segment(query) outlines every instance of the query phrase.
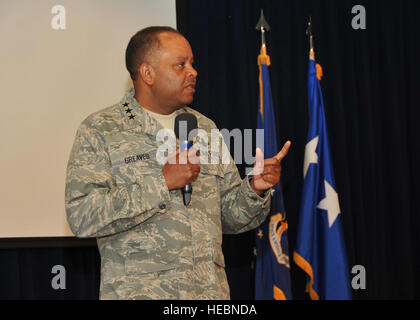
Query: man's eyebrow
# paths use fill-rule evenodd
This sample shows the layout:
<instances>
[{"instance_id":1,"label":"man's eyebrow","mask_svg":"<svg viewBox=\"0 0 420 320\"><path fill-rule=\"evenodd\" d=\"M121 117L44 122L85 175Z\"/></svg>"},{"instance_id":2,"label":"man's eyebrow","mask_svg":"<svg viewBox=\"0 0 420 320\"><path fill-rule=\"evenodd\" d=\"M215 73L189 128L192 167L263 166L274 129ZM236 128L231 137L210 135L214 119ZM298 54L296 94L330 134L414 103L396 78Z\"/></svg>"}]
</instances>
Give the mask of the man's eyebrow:
<instances>
[{"instance_id":1,"label":"man's eyebrow","mask_svg":"<svg viewBox=\"0 0 420 320\"><path fill-rule=\"evenodd\" d=\"M180 56L176 58L178 59L176 60L185 60L183 61L188 60L188 57L184 56L185 57ZM194 60L194 57L191 57L191 60Z\"/></svg>"}]
</instances>

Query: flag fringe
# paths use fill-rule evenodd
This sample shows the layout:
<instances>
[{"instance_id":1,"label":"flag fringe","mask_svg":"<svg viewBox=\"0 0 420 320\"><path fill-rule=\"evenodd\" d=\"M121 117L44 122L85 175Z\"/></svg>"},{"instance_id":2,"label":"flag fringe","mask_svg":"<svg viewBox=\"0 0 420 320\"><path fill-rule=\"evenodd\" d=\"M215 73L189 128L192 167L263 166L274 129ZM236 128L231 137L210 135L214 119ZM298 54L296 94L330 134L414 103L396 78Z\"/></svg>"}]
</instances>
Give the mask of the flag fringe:
<instances>
[{"instance_id":1,"label":"flag fringe","mask_svg":"<svg viewBox=\"0 0 420 320\"><path fill-rule=\"evenodd\" d=\"M313 275L313 270L311 265L300 255L295 251L294 252L293 259L298 266L304 271L305 271L310 278L310 279L307 283L306 288L306 292L308 292L312 300L319 300L319 297L317 293L313 288L313 282L314 284Z\"/></svg>"},{"instance_id":2,"label":"flag fringe","mask_svg":"<svg viewBox=\"0 0 420 320\"><path fill-rule=\"evenodd\" d=\"M275 285L273 285L273 296L275 300L287 300L287 298L283 291Z\"/></svg>"},{"instance_id":3,"label":"flag fringe","mask_svg":"<svg viewBox=\"0 0 420 320\"><path fill-rule=\"evenodd\" d=\"M317 62L316 67L316 75L318 80L321 81L321 79L323 75L323 71L321 65L320 66Z\"/></svg>"}]
</instances>

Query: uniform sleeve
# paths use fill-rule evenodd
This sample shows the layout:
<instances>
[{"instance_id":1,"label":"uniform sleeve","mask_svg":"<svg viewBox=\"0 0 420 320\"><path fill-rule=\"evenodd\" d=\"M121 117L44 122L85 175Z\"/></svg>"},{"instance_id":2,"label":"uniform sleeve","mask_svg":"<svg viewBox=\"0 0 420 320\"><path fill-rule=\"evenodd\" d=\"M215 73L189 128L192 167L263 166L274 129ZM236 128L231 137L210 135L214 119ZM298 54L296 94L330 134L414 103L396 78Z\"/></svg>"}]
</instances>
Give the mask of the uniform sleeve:
<instances>
[{"instance_id":1,"label":"uniform sleeve","mask_svg":"<svg viewBox=\"0 0 420 320\"><path fill-rule=\"evenodd\" d=\"M271 189L266 191L263 197L257 195L250 185L248 176L241 180L236 166L232 158L230 164L224 166L225 168L224 177L221 182L222 216L222 227L223 233L230 234L236 234L245 232L254 229L264 222L270 210L271 200Z\"/></svg>"},{"instance_id":2,"label":"uniform sleeve","mask_svg":"<svg viewBox=\"0 0 420 320\"><path fill-rule=\"evenodd\" d=\"M105 147L104 139L95 128L83 123L78 130L70 156L67 168L65 198L65 203L67 218L72 231L78 237L101 237L125 231L143 222L158 212L164 212L170 197L163 174L159 171L153 178L155 183L146 180L152 177L142 176L136 178L135 183L123 185L117 185L109 157Z\"/></svg>"}]
</instances>

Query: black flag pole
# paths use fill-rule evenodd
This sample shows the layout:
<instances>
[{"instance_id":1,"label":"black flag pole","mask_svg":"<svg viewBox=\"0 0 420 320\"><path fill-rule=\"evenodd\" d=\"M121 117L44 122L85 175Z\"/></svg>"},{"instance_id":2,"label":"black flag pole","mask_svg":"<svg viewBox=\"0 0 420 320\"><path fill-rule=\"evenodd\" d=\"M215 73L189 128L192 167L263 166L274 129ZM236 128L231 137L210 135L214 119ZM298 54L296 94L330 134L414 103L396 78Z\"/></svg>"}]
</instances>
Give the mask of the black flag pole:
<instances>
[{"instance_id":1,"label":"black flag pole","mask_svg":"<svg viewBox=\"0 0 420 320\"><path fill-rule=\"evenodd\" d=\"M313 35L312 20L310 15L309 18L308 25L306 30L306 34L309 38L310 51L309 56L310 54L310 59L314 60L315 62L314 44Z\"/></svg>"}]
</instances>

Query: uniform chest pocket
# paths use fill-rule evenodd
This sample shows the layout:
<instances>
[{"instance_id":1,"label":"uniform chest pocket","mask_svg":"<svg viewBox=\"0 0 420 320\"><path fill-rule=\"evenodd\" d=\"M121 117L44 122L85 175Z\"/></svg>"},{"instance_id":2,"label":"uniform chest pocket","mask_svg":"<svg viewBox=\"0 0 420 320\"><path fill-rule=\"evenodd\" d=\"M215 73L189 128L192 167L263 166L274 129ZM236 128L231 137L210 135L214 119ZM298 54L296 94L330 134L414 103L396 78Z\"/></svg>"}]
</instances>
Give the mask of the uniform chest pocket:
<instances>
[{"instance_id":1,"label":"uniform chest pocket","mask_svg":"<svg viewBox=\"0 0 420 320\"><path fill-rule=\"evenodd\" d=\"M148 136L133 136L126 132L124 133L120 133L107 137L107 148L112 167L116 178L117 185L122 184L130 184L135 183L137 178L140 175L150 175L161 169L162 165L159 164L156 159L156 153L158 148Z\"/></svg>"},{"instance_id":2,"label":"uniform chest pocket","mask_svg":"<svg viewBox=\"0 0 420 320\"><path fill-rule=\"evenodd\" d=\"M161 167L152 159L151 152L144 152L144 150L140 150L138 151L127 152L125 153L120 151L112 153L111 159L111 163L116 179L117 184L128 184L135 183L138 177L144 175L153 175L157 170L161 170Z\"/></svg>"},{"instance_id":3,"label":"uniform chest pocket","mask_svg":"<svg viewBox=\"0 0 420 320\"><path fill-rule=\"evenodd\" d=\"M199 208L197 214L203 214L201 219L209 223L209 230L220 218L221 196L221 186L224 180L223 173L219 171L216 165L201 165L198 178L192 183L193 193L192 203L193 207Z\"/></svg>"},{"instance_id":4,"label":"uniform chest pocket","mask_svg":"<svg viewBox=\"0 0 420 320\"><path fill-rule=\"evenodd\" d=\"M224 177L223 171L221 169L218 165L206 164L200 165L200 173L198 179L194 182L194 186L198 189L209 194L216 193L217 195L219 190L218 185L223 181Z\"/></svg>"}]
</instances>

